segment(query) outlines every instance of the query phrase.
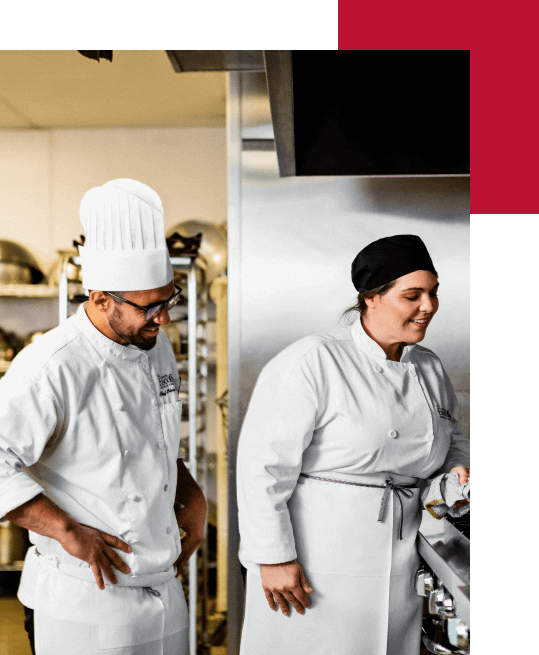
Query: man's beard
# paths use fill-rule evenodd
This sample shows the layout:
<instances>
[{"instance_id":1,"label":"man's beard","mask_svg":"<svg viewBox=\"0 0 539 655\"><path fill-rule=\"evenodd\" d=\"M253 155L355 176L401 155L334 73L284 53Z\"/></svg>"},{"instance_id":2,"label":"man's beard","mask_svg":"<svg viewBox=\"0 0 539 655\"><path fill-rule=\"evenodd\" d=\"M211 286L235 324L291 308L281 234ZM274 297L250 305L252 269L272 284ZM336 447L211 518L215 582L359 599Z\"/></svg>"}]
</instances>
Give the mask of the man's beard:
<instances>
[{"instance_id":1,"label":"man's beard","mask_svg":"<svg viewBox=\"0 0 539 655\"><path fill-rule=\"evenodd\" d=\"M119 314L115 308L115 310L109 320L109 324L112 330L127 343L147 351L153 349L157 343L158 332L154 337L146 338L137 333L133 334L129 334L125 333L126 327L122 325Z\"/></svg>"}]
</instances>

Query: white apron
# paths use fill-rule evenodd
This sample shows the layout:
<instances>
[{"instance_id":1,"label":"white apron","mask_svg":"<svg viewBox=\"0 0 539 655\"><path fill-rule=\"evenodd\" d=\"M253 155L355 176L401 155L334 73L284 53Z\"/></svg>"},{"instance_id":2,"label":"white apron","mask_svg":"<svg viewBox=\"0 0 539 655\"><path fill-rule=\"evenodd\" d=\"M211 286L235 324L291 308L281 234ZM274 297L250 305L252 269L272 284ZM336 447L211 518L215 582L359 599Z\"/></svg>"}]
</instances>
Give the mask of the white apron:
<instances>
[{"instance_id":1,"label":"white apron","mask_svg":"<svg viewBox=\"0 0 539 655\"><path fill-rule=\"evenodd\" d=\"M288 618L280 610L272 611L264 595L259 572L253 569L248 570L246 606L240 655L300 654L319 655L419 655L422 609L422 600L415 591L414 582L419 563L415 542L421 518L418 488L412 490L412 498L403 495L402 540L398 539L401 516L400 504L392 491L387 501L383 522L377 522L383 489L331 483L301 477L288 503L299 561L314 592L310 596L312 605L302 616L292 608ZM316 476L384 486L386 477L382 474L354 476L325 472ZM392 474L394 484L412 484L416 479Z\"/></svg>"},{"instance_id":2,"label":"white apron","mask_svg":"<svg viewBox=\"0 0 539 655\"><path fill-rule=\"evenodd\" d=\"M105 590L100 590L95 583L69 573L77 573L76 569L36 554L36 550L33 546L27 553L19 594L22 603L34 609L36 655L97 655L102 652L107 655L188 655L188 612L181 581L173 576L164 581L159 581L159 576L155 576L156 582L150 587L105 584ZM33 593L35 589L39 590L38 594Z\"/></svg>"}]
</instances>

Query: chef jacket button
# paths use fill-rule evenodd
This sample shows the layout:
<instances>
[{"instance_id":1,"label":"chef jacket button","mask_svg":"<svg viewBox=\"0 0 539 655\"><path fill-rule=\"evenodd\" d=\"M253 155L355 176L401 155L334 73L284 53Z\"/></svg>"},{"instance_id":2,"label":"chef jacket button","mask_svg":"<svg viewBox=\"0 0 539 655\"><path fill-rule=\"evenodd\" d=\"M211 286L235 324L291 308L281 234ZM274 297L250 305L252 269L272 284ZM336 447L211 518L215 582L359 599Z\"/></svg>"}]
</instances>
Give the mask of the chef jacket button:
<instances>
[{"instance_id":1,"label":"chef jacket button","mask_svg":"<svg viewBox=\"0 0 539 655\"><path fill-rule=\"evenodd\" d=\"M390 430L389 432L389 436L392 438L396 438L398 434L399 433L395 430Z\"/></svg>"},{"instance_id":2,"label":"chef jacket button","mask_svg":"<svg viewBox=\"0 0 539 655\"><path fill-rule=\"evenodd\" d=\"M378 365L377 365L374 367L375 371L380 372L382 371L382 367L381 367Z\"/></svg>"},{"instance_id":3,"label":"chef jacket button","mask_svg":"<svg viewBox=\"0 0 539 655\"><path fill-rule=\"evenodd\" d=\"M435 436L431 433L429 433L426 435L428 440L432 440L434 437Z\"/></svg>"},{"instance_id":4,"label":"chef jacket button","mask_svg":"<svg viewBox=\"0 0 539 655\"><path fill-rule=\"evenodd\" d=\"M172 529L171 527L167 527L166 532L166 533L170 535L172 533Z\"/></svg>"},{"instance_id":5,"label":"chef jacket button","mask_svg":"<svg viewBox=\"0 0 539 655\"><path fill-rule=\"evenodd\" d=\"M121 404L117 404L115 407L115 410L118 411L122 411L124 408L125 407Z\"/></svg>"},{"instance_id":6,"label":"chef jacket button","mask_svg":"<svg viewBox=\"0 0 539 655\"><path fill-rule=\"evenodd\" d=\"M410 374L412 377L416 377L417 375L416 371L412 369L411 371L410 369Z\"/></svg>"},{"instance_id":7,"label":"chef jacket button","mask_svg":"<svg viewBox=\"0 0 539 655\"><path fill-rule=\"evenodd\" d=\"M157 405L157 401L154 397L154 399L152 399L152 403L154 406Z\"/></svg>"},{"instance_id":8,"label":"chef jacket button","mask_svg":"<svg viewBox=\"0 0 539 655\"><path fill-rule=\"evenodd\" d=\"M168 485L167 483L164 487L164 491L167 491L168 489Z\"/></svg>"},{"instance_id":9,"label":"chef jacket button","mask_svg":"<svg viewBox=\"0 0 539 655\"><path fill-rule=\"evenodd\" d=\"M123 457L127 457L130 453L130 450L128 449L126 449L123 454L125 456Z\"/></svg>"}]
</instances>

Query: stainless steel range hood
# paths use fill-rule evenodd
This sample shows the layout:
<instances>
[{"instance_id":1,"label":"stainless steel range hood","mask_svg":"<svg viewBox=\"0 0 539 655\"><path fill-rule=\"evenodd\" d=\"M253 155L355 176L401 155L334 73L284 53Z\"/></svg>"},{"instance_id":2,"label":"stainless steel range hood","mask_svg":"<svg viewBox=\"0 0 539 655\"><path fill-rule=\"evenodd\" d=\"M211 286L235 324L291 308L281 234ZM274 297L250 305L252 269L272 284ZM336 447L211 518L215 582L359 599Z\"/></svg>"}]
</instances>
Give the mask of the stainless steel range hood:
<instances>
[{"instance_id":1,"label":"stainless steel range hood","mask_svg":"<svg viewBox=\"0 0 539 655\"><path fill-rule=\"evenodd\" d=\"M166 50L168 56L176 73L187 72L216 71L240 71L261 72L265 71L264 64L263 51L242 50Z\"/></svg>"},{"instance_id":2,"label":"stainless steel range hood","mask_svg":"<svg viewBox=\"0 0 539 655\"><path fill-rule=\"evenodd\" d=\"M266 72L280 176L359 176L363 177L428 176L469 176L469 50L442 51L367 51L217 51L166 51L176 72L201 71L221 71Z\"/></svg>"}]
</instances>

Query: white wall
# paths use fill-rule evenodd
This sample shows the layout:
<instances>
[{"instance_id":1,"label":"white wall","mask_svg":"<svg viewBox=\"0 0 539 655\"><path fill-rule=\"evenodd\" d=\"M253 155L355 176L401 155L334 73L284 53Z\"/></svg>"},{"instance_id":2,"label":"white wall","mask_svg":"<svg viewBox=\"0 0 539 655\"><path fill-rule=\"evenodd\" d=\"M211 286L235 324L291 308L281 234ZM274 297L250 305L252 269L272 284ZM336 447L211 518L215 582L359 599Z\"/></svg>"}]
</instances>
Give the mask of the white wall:
<instances>
[{"instance_id":1,"label":"white wall","mask_svg":"<svg viewBox=\"0 0 539 655\"><path fill-rule=\"evenodd\" d=\"M0 130L0 238L19 242L33 253L45 274L56 258L56 249L71 249L73 239L78 239L82 229L78 216L80 202L86 190L115 178L128 177L144 182L157 191L163 201L166 230L184 220L197 217L218 223L226 221L226 128L211 127L207 128L118 128L102 129ZM33 331L50 329L58 324L58 302L54 299L20 299L0 297L0 328L23 335ZM215 451L216 410L214 389L212 385L208 397L208 450Z\"/></svg>"},{"instance_id":2,"label":"white wall","mask_svg":"<svg viewBox=\"0 0 539 655\"><path fill-rule=\"evenodd\" d=\"M56 249L70 248L74 238L78 238L82 231L78 215L79 203L87 189L115 178L128 177L144 182L155 189L163 201L166 229L185 219L197 217L220 223L226 220L226 128L212 127L208 128L121 128L99 129L0 130L0 239L14 240L29 248L37 258L40 265L47 270L56 257Z\"/></svg>"}]
</instances>

